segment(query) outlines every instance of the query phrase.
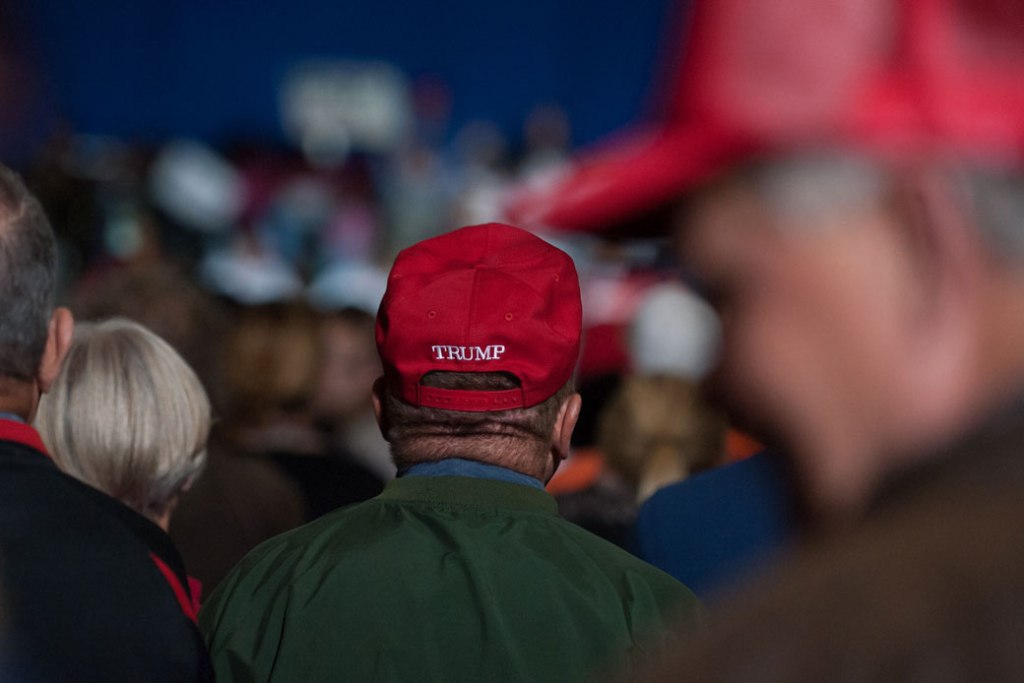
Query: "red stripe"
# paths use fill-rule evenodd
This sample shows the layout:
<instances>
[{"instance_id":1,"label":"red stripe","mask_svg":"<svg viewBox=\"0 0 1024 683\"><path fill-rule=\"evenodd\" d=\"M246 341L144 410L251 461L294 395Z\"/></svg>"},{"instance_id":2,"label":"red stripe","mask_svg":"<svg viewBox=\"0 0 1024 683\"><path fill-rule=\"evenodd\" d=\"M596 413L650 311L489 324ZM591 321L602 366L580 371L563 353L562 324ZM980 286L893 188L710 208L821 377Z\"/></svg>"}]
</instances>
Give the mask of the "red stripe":
<instances>
[{"instance_id":1,"label":"red stripe","mask_svg":"<svg viewBox=\"0 0 1024 683\"><path fill-rule=\"evenodd\" d=\"M0 419L0 440L15 442L34 449L49 457L46 447L37 431L29 425L14 420ZM198 606L194 603L174 572L155 554L150 552L151 558L170 586L184 614L195 623L197 620Z\"/></svg>"},{"instance_id":2,"label":"red stripe","mask_svg":"<svg viewBox=\"0 0 1024 683\"><path fill-rule=\"evenodd\" d=\"M202 592L202 582L192 576L188 576L187 578L189 590L191 597L191 603L194 611L197 615L200 608Z\"/></svg>"},{"instance_id":3,"label":"red stripe","mask_svg":"<svg viewBox=\"0 0 1024 683\"><path fill-rule=\"evenodd\" d=\"M37 450L49 457L46 447L38 433L34 428L27 424L12 420L0 419L0 440L11 441Z\"/></svg>"},{"instance_id":4,"label":"red stripe","mask_svg":"<svg viewBox=\"0 0 1024 683\"><path fill-rule=\"evenodd\" d=\"M197 610L184 587L179 580L177 576L156 554L151 552L150 556L170 586L184 614L194 622L197 622Z\"/></svg>"}]
</instances>

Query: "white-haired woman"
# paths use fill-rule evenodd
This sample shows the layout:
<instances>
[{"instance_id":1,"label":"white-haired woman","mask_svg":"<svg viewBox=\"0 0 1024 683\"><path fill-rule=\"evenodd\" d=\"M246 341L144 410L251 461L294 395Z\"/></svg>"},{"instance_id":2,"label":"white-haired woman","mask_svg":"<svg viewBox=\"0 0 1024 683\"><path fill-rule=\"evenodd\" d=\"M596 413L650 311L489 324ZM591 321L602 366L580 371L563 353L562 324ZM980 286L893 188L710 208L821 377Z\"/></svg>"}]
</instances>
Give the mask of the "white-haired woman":
<instances>
[{"instance_id":1,"label":"white-haired woman","mask_svg":"<svg viewBox=\"0 0 1024 683\"><path fill-rule=\"evenodd\" d=\"M199 596L188 590L182 561L166 533L172 513L181 494L187 490L204 465L211 420L210 402L197 376L172 347L145 327L127 319L115 318L103 322L79 324L64 364L49 393L41 399L35 424L57 465L69 474L115 498L139 514L125 509L121 515L128 527L150 545L154 559L187 614L193 618Z\"/></svg>"}]
</instances>

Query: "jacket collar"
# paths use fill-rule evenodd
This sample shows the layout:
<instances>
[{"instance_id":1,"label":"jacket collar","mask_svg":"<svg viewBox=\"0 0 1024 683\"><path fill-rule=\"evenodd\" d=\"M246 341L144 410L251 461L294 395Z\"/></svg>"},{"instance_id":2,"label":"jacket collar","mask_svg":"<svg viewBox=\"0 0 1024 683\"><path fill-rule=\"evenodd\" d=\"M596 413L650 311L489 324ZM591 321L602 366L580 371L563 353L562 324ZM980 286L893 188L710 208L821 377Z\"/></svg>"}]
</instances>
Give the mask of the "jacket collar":
<instances>
[{"instance_id":1,"label":"jacket collar","mask_svg":"<svg viewBox=\"0 0 1024 683\"><path fill-rule=\"evenodd\" d=\"M27 424L22 422L9 419L0 419L0 441L7 441L16 443L33 449L49 457L49 454L46 447L38 433L34 428Z\"/></svg>"},{"instance_id":2,"label":"jacket collar","mask_svg":"<svg viewBox=\"0 0 1024 683\"><path fill-rule=\"evenodd\" d=\"M554 498L545 491L521 484L495 480L455 476L400 477L389 482L378 498L382 500L421 502L510 509L544 514L557 515L557 504Z\"/></svg>"}]
</instances>

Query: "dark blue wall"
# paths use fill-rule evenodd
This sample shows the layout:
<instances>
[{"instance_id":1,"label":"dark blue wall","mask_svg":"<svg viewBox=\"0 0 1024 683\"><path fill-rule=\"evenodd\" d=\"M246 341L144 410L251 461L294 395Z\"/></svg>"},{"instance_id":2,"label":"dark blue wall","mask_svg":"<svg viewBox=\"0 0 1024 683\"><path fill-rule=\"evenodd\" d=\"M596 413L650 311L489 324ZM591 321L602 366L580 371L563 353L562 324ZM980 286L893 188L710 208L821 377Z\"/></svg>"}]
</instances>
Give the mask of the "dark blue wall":
<instances>
[{"instance_id":1,"label":"dark blue wall","mask_svg":"<svg viewBox=\"0 0 1024 683\"><path fill-rule=\"evenodd\" d=\"M25 20L50 102L82 131L150 138L187 134L214 140L241 135L280 137L275 89L289 64L310 57L384 58L413 75L436 74L448 81L454 94L453 124L480 117L493 119L514 135L530 107L539 102L559 102L569 111L577 144L593 140L634 119L646 105L658 51L669 15L668 0L526 0L495 2L484 0L426 0L339 2L320 0L94 0L33 0Z\"/></svg>"}]
</instances>

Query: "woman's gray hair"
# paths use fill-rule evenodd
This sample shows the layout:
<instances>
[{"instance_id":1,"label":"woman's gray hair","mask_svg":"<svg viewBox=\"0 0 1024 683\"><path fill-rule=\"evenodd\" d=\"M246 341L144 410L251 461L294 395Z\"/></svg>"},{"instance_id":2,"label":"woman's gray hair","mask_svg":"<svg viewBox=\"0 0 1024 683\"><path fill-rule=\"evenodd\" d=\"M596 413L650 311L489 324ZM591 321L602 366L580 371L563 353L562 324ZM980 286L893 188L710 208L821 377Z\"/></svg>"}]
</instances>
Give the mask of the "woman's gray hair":
<instances>
[{"instance_id":1,"label":"woman's gray hair","mask_svg":"<svg viewBox=\"0 0 1024 683\"><path fill-rule=\"evenodd\" d=\"M35 423L54 460L62 470L118 499L148 517L156 518L166 513L175 498L203 468L212 413L206 393L194 372L170 345L143 326L121 317L98 323L79 324L66 360L50 391L42 397Z\"/></svg>"},{"instance_id":2,"label":"woman's gray hair","mask_svg":"<svg viewBox=\"0 0 1024 683\"><path fill-rule=\"evenodd\" d=\"M35 377L45 346L56 289L57 246L52 229L40 204L29 192L17 174L0 164L0 376L25 381Z\"/></svg>"}]
</instances>

